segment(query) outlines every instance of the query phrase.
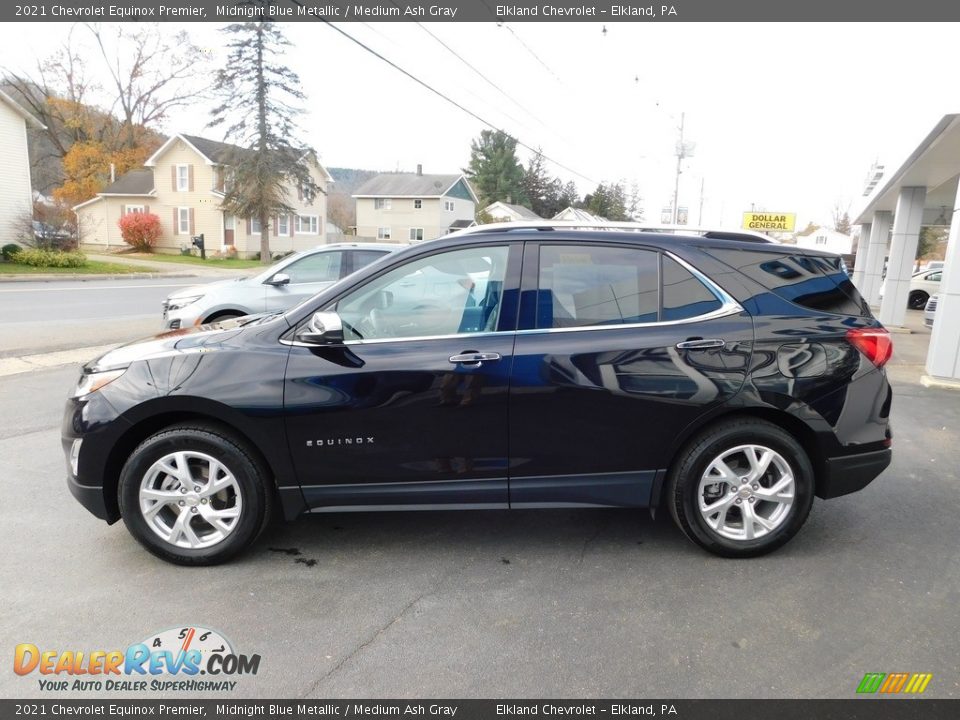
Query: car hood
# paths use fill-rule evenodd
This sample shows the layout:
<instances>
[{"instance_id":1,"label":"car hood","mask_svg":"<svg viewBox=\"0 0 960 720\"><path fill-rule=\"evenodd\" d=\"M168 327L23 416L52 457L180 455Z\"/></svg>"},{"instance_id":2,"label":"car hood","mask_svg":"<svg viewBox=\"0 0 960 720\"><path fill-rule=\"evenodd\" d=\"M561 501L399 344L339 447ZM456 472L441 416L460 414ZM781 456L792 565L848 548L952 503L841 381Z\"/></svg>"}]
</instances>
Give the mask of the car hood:
<instances>
[{"instance_id":1,"label":"car hood","mask_svg":"<svg viewBox=\"0 0 960 720\"><path fill-rule=\"evenodd\" d=\"M208 294L212 291L224 286L236 284L251 279L245 276L240 276L191 286L178 290L168 295L168 299L191 297Z\"/></svg>"},{"instance_id":2,"label":"car hood","mask_svg":"<svg viewBox=\"0 0 960 720\"><path fill-rule=\"evenodd\" d=\"M82 370L86 373L101 372L114 369L125 368L136 362L172 355L214 352L225 342L244 332L245 328L275 316L280 318L279 313L261 313L240 318L233 318L214 323L172 330L124 344L110 350L85 364Z\"/></svg>"}]
</instances>

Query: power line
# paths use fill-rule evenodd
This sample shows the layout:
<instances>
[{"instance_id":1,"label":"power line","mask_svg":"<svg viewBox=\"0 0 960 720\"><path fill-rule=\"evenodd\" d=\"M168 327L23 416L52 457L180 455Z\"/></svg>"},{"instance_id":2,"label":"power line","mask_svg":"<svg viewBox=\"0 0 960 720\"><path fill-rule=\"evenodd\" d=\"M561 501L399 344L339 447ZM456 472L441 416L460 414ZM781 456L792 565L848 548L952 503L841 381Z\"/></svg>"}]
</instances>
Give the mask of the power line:
<instances>
[{"instance_id":1,"label":"power line","mask_svg":"<svg viewBox=\"0 0 960 720\"><path fill-rule=\"evenodd\" d=\"M512 97L498 85L492 81L484 74L420 22L415 22L419 27L482 79L491 87L535 120L542 126L546 128L548 127L543 121L519 102Z\"/></svg>"},{"instance_id":2,"label":"power line","mask_svg":"<svg viewBox=\"0 0 960 720\"><path fill-rule=\"evenodd\" d=\"M528 46L513 30L506 22L501 21L497 21L497 26L505 27L523 48L548 72L562 85L565 85L561 78ZM487 9L490 13L492 17L497 18L496 14L486 0L481 0L481 2Z\"/></svg>"},{"instance_id":3,"label":"power line","mask_svg":"<svg viewBox=\"0 0 960 720\"><path fill-rule=\"evenodd\" d=\"M488 127L508 135L505 131L435 88L365 44L328 20L321 17L321 21L354 43L437 96L461 110ZM587 176L551 158L541 151L534 148L514 136L517 144L534 153L538 153L547 161L591 183L596 182Z\"/></svg>"}]
</instances>

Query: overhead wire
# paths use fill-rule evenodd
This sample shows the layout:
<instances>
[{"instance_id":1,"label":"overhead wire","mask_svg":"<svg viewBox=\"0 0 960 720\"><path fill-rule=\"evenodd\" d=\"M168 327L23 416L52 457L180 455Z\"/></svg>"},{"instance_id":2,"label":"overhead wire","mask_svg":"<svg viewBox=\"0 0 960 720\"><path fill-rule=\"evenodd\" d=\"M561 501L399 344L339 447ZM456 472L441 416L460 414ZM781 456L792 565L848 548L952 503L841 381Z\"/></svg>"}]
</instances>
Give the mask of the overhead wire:
<instances>
[{"instance_id":1,"label":"overhead wire","mask_svg":"<svg viewBox=\"0 0 960 720\"><path fill-rule=\"evenodd\" d=\"M430 92L492 129L510 135L504 130L434 87L361 41L327 19L321 17L320 20L341 35L390 66ZM554 159L538 149L527 144L517 137L513 136L517 144L532 152L537 153L542 156L544 160L591 183L596 182L588 176Z\"/></svg>"}]
</instances>

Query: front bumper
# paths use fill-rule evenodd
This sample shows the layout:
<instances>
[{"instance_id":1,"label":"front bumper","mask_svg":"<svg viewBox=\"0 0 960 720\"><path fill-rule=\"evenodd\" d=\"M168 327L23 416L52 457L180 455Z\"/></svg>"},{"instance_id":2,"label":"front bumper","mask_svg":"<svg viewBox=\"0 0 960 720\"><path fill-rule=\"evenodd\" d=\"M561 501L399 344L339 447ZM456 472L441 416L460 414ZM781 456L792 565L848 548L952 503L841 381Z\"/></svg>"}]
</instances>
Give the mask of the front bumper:
<instances>
[{"instance_id":1,"label":"front bumper","mask_svg":"<svg viewBox=\"0 0 960 720\"><path fill-rule=\"evenodd\" d=\"M817 496L826 499L838 497L861 490L876 478L890 464L892 457L892 450L888 448L876 451L826 459L824 474L817 484Z\"/></svg>"}]
</instances>

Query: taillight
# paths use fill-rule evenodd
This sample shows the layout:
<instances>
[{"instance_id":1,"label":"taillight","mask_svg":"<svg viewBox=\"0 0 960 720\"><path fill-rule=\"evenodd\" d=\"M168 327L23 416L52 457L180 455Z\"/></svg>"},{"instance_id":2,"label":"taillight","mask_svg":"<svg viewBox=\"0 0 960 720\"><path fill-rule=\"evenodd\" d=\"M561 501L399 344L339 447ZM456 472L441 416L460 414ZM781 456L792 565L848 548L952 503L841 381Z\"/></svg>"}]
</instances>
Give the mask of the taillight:
<instances>
[{"instance_id":1,"label":"taillight","mask_svg":"<svg viewBox=\"0 0 960 720\"><path fill-rule=\"evenodd\" d=\"M893 354L893 344L888 331L884 328L859 328L848 330L846 336L847 340L872 362L878 368L883 367Z\"/></svg>"}]
</instances>

